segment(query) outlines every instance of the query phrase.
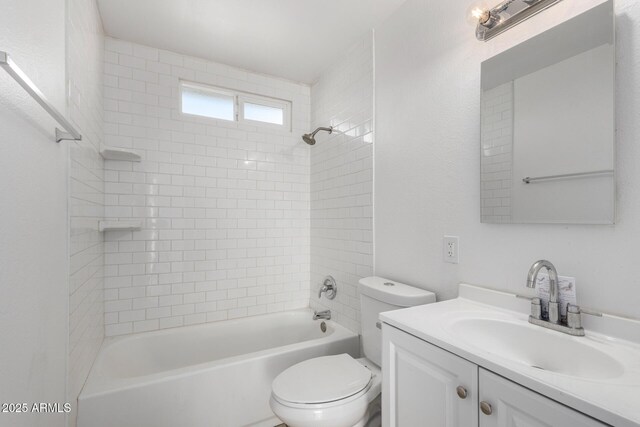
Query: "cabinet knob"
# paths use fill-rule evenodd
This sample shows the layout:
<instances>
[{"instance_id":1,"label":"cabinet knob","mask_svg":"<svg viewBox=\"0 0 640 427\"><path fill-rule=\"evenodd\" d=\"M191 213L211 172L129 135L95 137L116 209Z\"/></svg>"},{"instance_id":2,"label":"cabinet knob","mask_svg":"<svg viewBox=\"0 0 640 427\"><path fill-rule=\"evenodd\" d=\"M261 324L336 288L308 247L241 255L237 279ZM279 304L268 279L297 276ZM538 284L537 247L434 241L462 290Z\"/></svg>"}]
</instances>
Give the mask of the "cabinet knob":
<instances>
[{"instance_id":1,"label":"cabinet knob","mask_svg":"<svg viewBox=\"0 0 640 427\"><path fill-rule=\"evenodd\" d=\"M458 386L456 389L457 394L459 398L464 399L466 398L468 394L467 390L463 387L462 386Z\"/></svg>"},{"instance_id":2,"label":"cabinet knob","mask_svg":"<svg viewBox=\"0 0 640 427\"><path fill-rule=\"evenodd\" d=\"M492 413L492 407L488 402L484 401L480 402L480 408L483 414L487 415L491 415Z\"/></svg>"}]
</instances>

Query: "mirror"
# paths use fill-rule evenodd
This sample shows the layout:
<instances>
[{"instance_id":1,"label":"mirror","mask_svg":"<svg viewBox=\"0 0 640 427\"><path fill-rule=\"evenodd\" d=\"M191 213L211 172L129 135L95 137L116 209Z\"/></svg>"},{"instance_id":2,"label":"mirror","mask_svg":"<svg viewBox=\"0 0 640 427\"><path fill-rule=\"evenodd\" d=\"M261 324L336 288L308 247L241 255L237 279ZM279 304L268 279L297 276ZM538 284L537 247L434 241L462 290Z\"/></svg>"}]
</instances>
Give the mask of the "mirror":
<instances>
[{"instance_id":1,"label":"mirror","mask_svg":"<svg viewBox=\"0 0 640 427\"><path fill-rule=\"evenodd\" d=\"M614 110L615 60L613 0L602 4L487 60L482 63L481 134L481 223L536 223L613 224L615 216L615 125Z\"/></svg>"}]
</instances>

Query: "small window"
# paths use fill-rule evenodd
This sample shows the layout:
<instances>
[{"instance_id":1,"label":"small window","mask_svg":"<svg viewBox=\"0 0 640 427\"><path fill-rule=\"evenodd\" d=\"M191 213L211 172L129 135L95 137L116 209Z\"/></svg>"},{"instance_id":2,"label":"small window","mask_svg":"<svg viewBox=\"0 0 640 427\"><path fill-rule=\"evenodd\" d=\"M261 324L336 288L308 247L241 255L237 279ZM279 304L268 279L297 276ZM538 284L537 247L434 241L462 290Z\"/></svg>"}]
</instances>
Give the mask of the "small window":
<instances>
[{"instance_id":1,"label":"small window","mask_svg":"<svg viewBox=\"0 0 640 427\"><path fill-rule=\"evenodd\" d=\"M181 113L224 120L242 122L291 130L291 102L252 94L248 94L231 90L212 87L193 83L180 82L181 100Z\"/></svg>"},{"instance_id":2,"label":"small window","mask_svg":"<svg viewBox=\"0 0 640 427\"><path fill-rule=\"evenodd\" d=\"M280 125L284 125L284 112L282 108L273 107L267 106L246 102L243 104L244 108L244 116L245 120L251 120Z\"/></svg>"},{"instance_id":3,"label":"small window","mask_svg":"<svg viewBox=\"0 0 640 427\"><path fill-rule=\"evenodd\" d=\"M242 115L241 119L244 121L259 122L270 125L282 126L290 129L290 114L291 103L286 101L263 97L244 95L240 95L239 100L240 110Z\"/></svg>"},{"instance_id":4,"label":"small window","mask_svg":"<svg viewBox=\"0 0 640 427\"><path fill-rule=\"evenodd\" d=\"M236 117L235 107L236 103L234 94L189 84L181 83L181 93L182 111L183 113L230 121L234 121Z\"/></svg>"}]
</instances>

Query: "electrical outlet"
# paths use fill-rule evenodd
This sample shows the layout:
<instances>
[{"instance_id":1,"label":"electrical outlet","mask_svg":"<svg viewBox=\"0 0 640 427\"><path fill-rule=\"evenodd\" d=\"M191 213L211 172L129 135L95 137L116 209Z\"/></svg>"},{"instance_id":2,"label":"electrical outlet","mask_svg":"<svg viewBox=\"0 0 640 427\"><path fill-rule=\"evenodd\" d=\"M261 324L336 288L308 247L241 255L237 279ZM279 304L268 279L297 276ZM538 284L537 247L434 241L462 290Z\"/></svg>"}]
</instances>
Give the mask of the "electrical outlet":
<instances>
[{"instance_id":1,"label":"electrical outlet","mask_svg":"<svg viewBox=\"0 0 640 427\"><path fill-rule=\"evenodd\" d=\"M443 261L449 263L458 264L459 260L459 236L444 236L443 241Z\"/></svg>"}]
</instances>

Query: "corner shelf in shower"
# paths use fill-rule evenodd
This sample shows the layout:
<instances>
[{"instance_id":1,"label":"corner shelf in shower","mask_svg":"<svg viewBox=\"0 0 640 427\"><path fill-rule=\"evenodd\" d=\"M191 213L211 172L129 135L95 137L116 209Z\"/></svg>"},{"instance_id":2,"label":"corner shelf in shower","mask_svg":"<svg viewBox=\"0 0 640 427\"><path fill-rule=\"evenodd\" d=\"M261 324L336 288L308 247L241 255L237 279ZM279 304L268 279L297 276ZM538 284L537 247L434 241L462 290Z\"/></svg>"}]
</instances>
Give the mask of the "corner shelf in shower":
<instances>
[{"instance_id":1,"label":"corner shelf in shower","mask_svg":"<svg viewBox=\"0 0 640 427\"><path fill-rule=\"evenodd\" d=\"M102 145L100 151L100 153L104 159L109 160L117 160L124 161L141 162L141 155L136 151L124 148Z\"/></svg>"},{"instance_id":2,"label":"corner shelf in shower","mask_svg":"<svg viewBox=\"0 0 640 427\"><path fill-rule=\"evenodd\" d=\"M138 220L129 220L117 221L99 221L99 231L137 231L141 230L142 226L142 221Z\"/></svg>"}]
</instances>

